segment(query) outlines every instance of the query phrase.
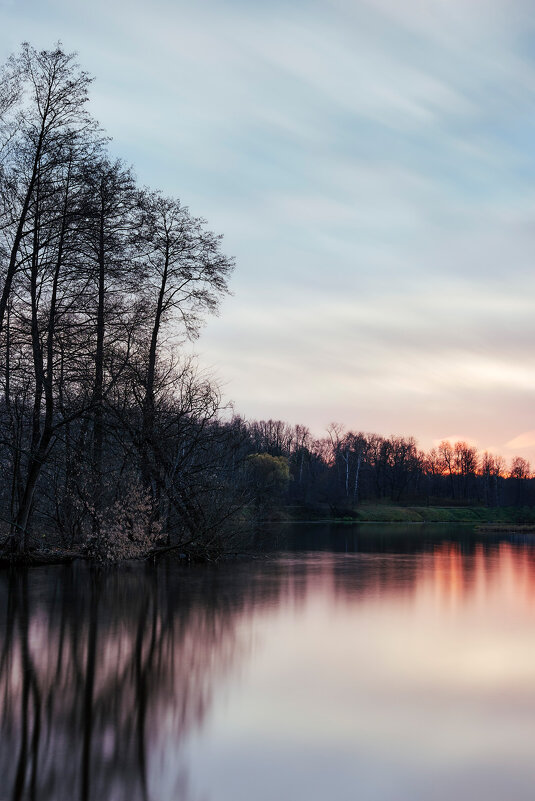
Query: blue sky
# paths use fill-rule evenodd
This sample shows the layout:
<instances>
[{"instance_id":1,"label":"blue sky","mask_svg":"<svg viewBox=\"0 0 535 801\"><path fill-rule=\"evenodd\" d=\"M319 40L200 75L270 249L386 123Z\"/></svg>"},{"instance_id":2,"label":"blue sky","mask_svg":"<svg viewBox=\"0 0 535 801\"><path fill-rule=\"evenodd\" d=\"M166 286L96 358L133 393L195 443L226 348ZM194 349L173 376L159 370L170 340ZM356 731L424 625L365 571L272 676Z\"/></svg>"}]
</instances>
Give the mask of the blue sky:
<instances>
[{"instance_id":1,"label":"blue sky","mask_svg":"<svg viewBox=\"0 0 535 801\"><path fill-rule=\"evenodd\" d=\"M318 434L333 419L359 430L415 435L424 448L445 437L463 437L509 456L516 452L535 461L535 314L535 45L532 2L494 0L324 0L287 3L210 0L195 3L40 0L0 0L0 51L4 58L25 39L38 47L50 47L59 38L95 78L91 109L113 138L112 150L134 166L140 182L177 196L225 237L226 251L237 258L232 297L224 301L220 317L209 321L196 347L204 364L222 379L226 395L246 417L277 417L307 424Z\"/></svg>"}]
</instances>

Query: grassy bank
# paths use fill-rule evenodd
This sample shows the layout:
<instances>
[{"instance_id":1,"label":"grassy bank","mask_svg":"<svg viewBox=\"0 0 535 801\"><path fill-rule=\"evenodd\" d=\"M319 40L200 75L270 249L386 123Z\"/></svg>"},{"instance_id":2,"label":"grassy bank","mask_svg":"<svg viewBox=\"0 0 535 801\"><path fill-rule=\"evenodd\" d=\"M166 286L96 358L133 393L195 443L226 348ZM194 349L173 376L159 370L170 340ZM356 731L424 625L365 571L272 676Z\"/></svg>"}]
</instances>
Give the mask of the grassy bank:
<instances>
[{"instance_id":1,"label":"grassy bank","mask_svg":"<svg viewBox=\"0 0 535 801\"><path fill-rule=\"evenodd\" d=\"M428 522L449 523L496 524L535 525L535 507L505 507L493 508L472 506L456 507L413 506L407 507L391 505L382 505L363 504L355 509L331 511L327 508L323 509L308 509L301 507L286 507L283 514L285 519L294 521L315 520L319 519L346 522L423 523Z\"/></svg>"}]
</instances>

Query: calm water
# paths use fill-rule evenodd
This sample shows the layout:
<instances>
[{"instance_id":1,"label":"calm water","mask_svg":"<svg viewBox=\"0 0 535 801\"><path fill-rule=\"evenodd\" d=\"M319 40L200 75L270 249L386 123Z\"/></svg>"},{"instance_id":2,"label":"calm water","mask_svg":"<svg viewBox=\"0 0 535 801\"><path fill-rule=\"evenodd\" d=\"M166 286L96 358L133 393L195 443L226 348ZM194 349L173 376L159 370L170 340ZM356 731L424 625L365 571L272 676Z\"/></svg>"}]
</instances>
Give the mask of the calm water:
<instances>
[{"instance_id":1,"label":"calm water","mask_svg":"<svg viewBox=\"0 0 535 801\"><path fill-rule=\"evenodd\" d=\"M480 540L461 530L412 527L309 527L279 530L275 557L188 569L170 564L98 574L83 568L40 568L14 574L0 573L0 799L120 801L409 801L534 799L535 788L535 544Z\"/></svg>"}]
</instances>

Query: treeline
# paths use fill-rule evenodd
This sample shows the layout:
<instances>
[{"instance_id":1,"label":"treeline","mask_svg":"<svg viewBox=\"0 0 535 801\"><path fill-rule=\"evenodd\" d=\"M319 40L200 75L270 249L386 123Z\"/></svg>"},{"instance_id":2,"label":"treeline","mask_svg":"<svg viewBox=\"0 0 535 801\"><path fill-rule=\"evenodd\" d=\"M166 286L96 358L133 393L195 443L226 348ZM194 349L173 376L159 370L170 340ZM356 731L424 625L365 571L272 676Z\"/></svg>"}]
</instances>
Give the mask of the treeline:
<instances>
[{"instance_id":1,"label":"treeline","mask_svg":"<svg viewBox=\"0 0 535 801\"><path fill-rule=\"evenodd\" d=\"M291 426L284 422L269 420L246 424L250 454L267 454L274 459L283 459L287 467L286 475L280 461L270 463L251 456L255 463L255 489L258 497L266 496L262 504L273 507L278 503L329 504L333 510L349 509L364 501L375 501L414 504L446 504L497 506L522 506L535 504L535 482L528 461L516 456L508 465L502 457L488 452L481 453L467 442L441 442L438 447L426 452L419 449L414 437L384 436L344 430L341 425L331 424L324 438L314 438L306 427L301 425Z\"/></svg>"},{"instance_id":2,"label":"treeline","mask_svg":"<svg viewBox=\"0 0 535 801\"><path fill-rule=\"evenodd\" d=\"M229 428L219 423L221 400L217 387L197 372L194 362L180 358L177 342L197 335L204 314L216 312L234 262L221 251L221 239L177 200L138 186L129 167L109 157L106 138L87 108L90 78L61 47L39 53L27 44L3 68L0 87L0 474L4 546L21 553L46 531L58 531L64 544L82 543L90 553L102 558L131 557L159 542L171 543L171 532L187 549L205 551L216 548L221 523L236 507L228 475L234 464Z\"/></svg>"}]
</instances>

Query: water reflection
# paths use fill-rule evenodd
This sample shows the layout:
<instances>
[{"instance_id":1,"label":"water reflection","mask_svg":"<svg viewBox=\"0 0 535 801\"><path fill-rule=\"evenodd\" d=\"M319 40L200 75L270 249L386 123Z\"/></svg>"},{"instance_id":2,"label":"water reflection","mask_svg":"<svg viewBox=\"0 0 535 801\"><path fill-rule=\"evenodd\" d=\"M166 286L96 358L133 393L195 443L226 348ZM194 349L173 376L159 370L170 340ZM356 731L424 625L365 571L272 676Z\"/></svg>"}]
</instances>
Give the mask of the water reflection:
<instances>
[{"instance_id":1,"label":"water reflection","mask_svg":"<svg viewBox=\"0 0 535 801\"><path fill-rule=\"evenodd\" d=\"M282 554L274 559L187 570L173 565L99 573L78 566L0 574L0 697L0 799L167 801L288 798L300 787L307 801L324 797L396 799L466 797L470 785L490 799L503 797L500 781L515 774L516 799L530 798L534 774L525 752L535 733L535 552L528 546L463 540L426 542L417 553L390 552ZM500 724L510 743L489 736L489 726ZM452 708L467 720L449 720ZM440 777L442 789L433 786L431 775Z\"/></svg>"},{"instance_id":2,"label":"water reflection","mask_svg":"<svg viewBox=\"0 0 535 801\"><path fill-rule=\"evenodd\" d=\"M107 574L81 569L40 569L1 577L0 594L5 616L1 632L0 691L2 697L0 771L2 788L11 787L11 798L66 799L148 799L147 753L159 740L162 725L177 743L186 732L201 723L210 700L212 674L224 672L240 649L235 637L235 619L243 602L238 592L229 598L214 574L184 590L184 574L169 576L165 570Z\"/></svg>"}]
</instances>

